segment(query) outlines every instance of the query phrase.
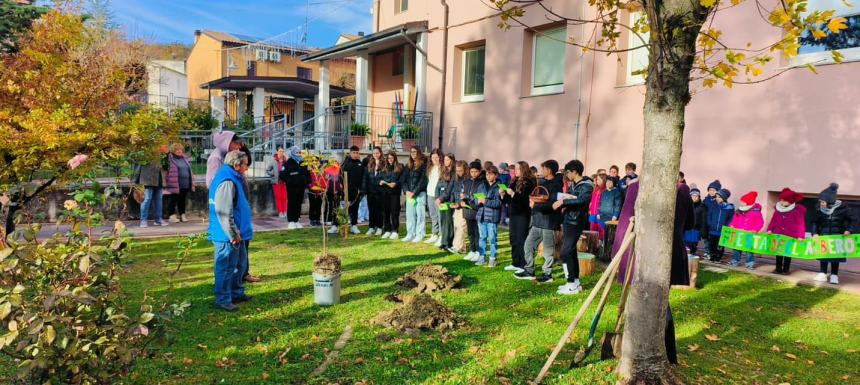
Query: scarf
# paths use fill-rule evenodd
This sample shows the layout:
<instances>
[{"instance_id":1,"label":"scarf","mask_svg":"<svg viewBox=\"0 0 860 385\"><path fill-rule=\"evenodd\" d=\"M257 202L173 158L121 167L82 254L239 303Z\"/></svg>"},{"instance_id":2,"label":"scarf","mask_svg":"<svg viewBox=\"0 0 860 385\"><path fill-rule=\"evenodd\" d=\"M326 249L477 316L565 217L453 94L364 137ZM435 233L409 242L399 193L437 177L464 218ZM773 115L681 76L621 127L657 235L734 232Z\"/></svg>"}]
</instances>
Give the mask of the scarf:
<instances>
[{"instance_id":1,"label":"scarf","mask_svg":"<svg viewBox=\"0 0 860 385\"><path fill-rule=\"evenodd\" d=\"M782 206L781 204L777 203L775 207L778 212L782 213L786 213L791 211L795 208L796 204L794 203L788 206Z\"/></svg>"},{"instance_id":2,"label":"scarf","mask_svg":"<svg viewBox=\"0 0 860 385\"><path fill-rule=\"evenodd\" d=\"M301 163L302 161L302 156L298 154L301 151L298 146L294 146L289 149L289 157L296 161L296 162Z\"/></svg>"},{"instance_id":3,"label":"scarf","mask_svg":"<svg viewBox=\"0 0 860 385\"><path fill-rule=\"evenodd\" d=\"M838 208L843 203L839 200L837 200L832 207L828 208L820 208L820 211L826 215L832 215L836 208Z\"/></svg>"}]
</instances>

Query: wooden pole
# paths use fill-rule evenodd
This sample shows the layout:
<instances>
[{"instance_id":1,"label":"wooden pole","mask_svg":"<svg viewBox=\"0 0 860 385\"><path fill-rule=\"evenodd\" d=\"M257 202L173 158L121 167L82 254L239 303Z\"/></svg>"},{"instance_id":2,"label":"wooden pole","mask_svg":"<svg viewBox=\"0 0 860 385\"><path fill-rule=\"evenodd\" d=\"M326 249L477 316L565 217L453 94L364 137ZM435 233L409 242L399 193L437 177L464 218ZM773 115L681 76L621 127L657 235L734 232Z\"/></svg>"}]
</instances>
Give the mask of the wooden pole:
<instances>
[{"instance_id":1,"label":"wooden pole","mask_svg":"<svg viewBox=\"0 0 860 385\"><path fill-rule=\"evenodd\" d=\"M343 185L344 193L344 201L345 207L347 211L347 217L349 217L348 213L350 208L349 205L350 200L349 199L349 189L348 174L344 172L343 174L344 180L344 187ZM344 236L343 234L344 239L348 239L349 229L351 222L348 222L348 224L343 226L344 230ZM341 173L343 169L341 164Z\"/></svg>"},{"instance_id":2,"label":"wooden pole","mask_svg":"<svg viewBox=\"0 0 860 385\"><path fill-rule=\"evenodd\" d=\"M556 346L536 378L535 377L534 384L539 384L548 372L551 366L574 331L578 324L584 316L588 308L597 295L601 287L607 282L613 271L617 268L621 261L621 257L629 247L635 236L633 232L633 221L631 221L624 236L623 241L617 253L585 301L580 308L577 314Z\"/></svg>"}]
</instances>

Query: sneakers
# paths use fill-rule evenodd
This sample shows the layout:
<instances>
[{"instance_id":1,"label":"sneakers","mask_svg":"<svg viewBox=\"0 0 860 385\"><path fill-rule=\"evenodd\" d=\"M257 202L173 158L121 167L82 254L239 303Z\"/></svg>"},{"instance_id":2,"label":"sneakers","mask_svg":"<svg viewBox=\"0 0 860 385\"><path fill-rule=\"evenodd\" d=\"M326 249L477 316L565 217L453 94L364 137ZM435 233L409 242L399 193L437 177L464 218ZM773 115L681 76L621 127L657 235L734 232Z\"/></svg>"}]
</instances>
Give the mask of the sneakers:
<instances>
[{"instance_id":1,"label":"sneakers","mask_svg":"<svg viewBox=\"0 0 860 385\"><path fill-rule=\"evenodd\" d=\"M339 231L338 230L337 226L333 225L329 228L328 233L331 234L335 234Z\"/></svg>"},{"instance_id":2,"label":"sneakers","mask_svg":"<svg viewBox=\"0 0 860 385\"><path fill-rule=\"evenodd\" d=\"M838 276L834 274L830 276L830 281L829 279L830 284L836 285L839 284Z\"/></svg>"},{"instance_id":3,"label":"sneakers","mask_svg":"<svg viewBox=\"0 0 860 385\"><path fill-rule=\"evenodd\" d=\"M574 295L580 293L582 289L578 282L568 283L559 287L557 293L557 294L562 295Z\"/></svg>"},{"instance_id":4,"label":"sneakers","mask_svg":"<svg viewBox=\"0 0 860 385\"><path fill-rule=\"evenodd\" d=\"M351 230L352 234L360 234L361 232L357 226L353 225L352 227L351 225Z\"/></svg>"},{"instance_id":5,"label":"sneakers","mask_svg":"<svg viewBox=\"0 0 860 385\"><path fill-rule=\"evenodd\" d=\"M458 250L457 250L452 247L449 247L445 250L452 254L458 254Z\"/></svg>"},{"instance_id":6,"label":"sneakers","mask_svg":"<svg viewBox=\"0 0 860 385\"><path fill-rule=\"evenodd\" d=\"M419 243L423 242L423 236L414 236L414 238L412 238L410 242L415 243Z\"/></svg>"},{"instance_id":7,"label":"sneakers","mask_svg":"<svg viewBox=\"0 0 860 385\"><path fill-rule=\"evenodd\" d=\"M236 297L232 299L232 303L238 303L249 302L253 297L246 295L244 295L240 297Z\"/></svg>"},{"instance_id":8,"label":"sneakers","mask_svg":"<svg viewBox=\"0 0 860 385\"><path fill-rule=\"evenodd\" d=\"M549 283L553 282L553 279L551 275L542 274L536 278L537 283L541 284L545 283Z\"/></svg>"},{"instance_id":9,"label":"sneakers","mask_svg":"<svg viewBox=\"0 0 860 385\"><path fill-rule=\"evenodd\" d=\"M367 232L366 235L373 235L375 233L376 229L371 227Z\"/></svg>"},{"instance_id":10,"label":"sneakers","mask_svg":"<svg viewBox=\"0 0 860 385\"><path fill-rule=\"evenodd\" d=\"M488 268L492 268L496 267L496 259L490 259L487 265Z\"/></svg>"},{"instance_id":11,"label":"sneakers","mask_svg":"<svg viewBox=\"0 0 860 385\"><path fill-rule=\"evenodd\" d=\"M432 244L436 242L439 238L438 235L430 235L432 236L423 242L425 243Z\"/></svg>"},{"instance_id":12,"label":"sneakers","mask_svg":"<svg viewBox=\"0 0 860 385\"><path fill-rule=\"evenodd\" d=\"M504 267L505 272L506 271L515 271L519 270L519 268L513 265L508 265Z\"/></svg>"},{"instance_id":13,"label":"sneakers","mask_svg":"<svg viewBox=\"0 0 860 385\"><path fill-rule=\"evenodd\" d=\"M391 232L388 238L388 239L393 240L397 240L399 236L400 235L396 232Z\"/></svg>"},{"instance_id":14,"label":"sneakers","mask_svg":"<svg viewBox=\"0 0 860 385\"><path fill-rule=\"evenodd\" d=\"M139 227L142 228L148 228L149 226L147 221L141 221Z\"/></svg>"},{"instance_id":15,"label":"sneakers","mask_svg":"<svg viewBox=\"0 0 860 385\"><path fill-rule=\"evenodd\" d=\"M471 259L473 256L473 252L470 252L466 254L463 259L467 261L471 260Z\"/></svg>"},{"instance_id":16,"label":"sneakers","mask_svg":"<svg viewBox=\"0 0 860 385\"><path fill-rule=\"evenodd\" d=\"M217 304L216 302L215 307L228 312L235 312L239 310L239 308L233 304L232 303L228 304Z\"/></svg>"},{"instance_id":17,"label":"sneakers","mask_svg":"<svg viewBox=\"0 0 860 385\"><path fill-rule=\"evenodd\" d=\"M729 262L729 266L735 267L739 266L739 261L737 261L733 260Z\"/></svg>"},{"instance_id":18,"label":"sneakers","mask_svg":"<svg viewBox=\"0 0 860 385\"><path fill-rule=\"evenodd\" d=\"M486 264L486 263L484 259L479 257L479 258L475 263L476 266L482 266Z\"/></svg>"},{"instance_id":19,"label":"sneakers","mask_svg":"<svg viewBox=\"0 0 860 385\"><path fill-rule=\"evenodd\" d=\"M442 242L441 238L438 238L435 243L433 243L434 246L439 247L441 246L441 242Z\"/></svg>"},{"instance_id":20,"label":"sneakers","mask_svg":"<svg viewBox=\"0 0 860 385\"><path fill-rule=\"evenodd\" d=\"M381 236L382 239L389 239L389 237L391 233L392 232L384 232Z\"/></svg>"},{"instance_id":21,"label":"sneakers","mask_svg":"<svg viewBox=\"0 0 860 385\"><path fill-rule=\"evenodd\" d=\"M383 229L381 228L377 228L375 234L377 236L381 236L383 233Z\"/></svg>"},{"instance_id":22,"label":"sneakers","mask_svg":"<svg viewBox=\"0 0 860 385\"><path fill-rule=\"evenodd\" d=\"M472 262L477 262L481 257L478 252L470 252L471 256L468 260Z\"/></svg>"},{"instance_id":23,"label":"sneakers","mask_svg":"<svg viewBox=\"0 0 860 385\"><path fill-rule=\"evenodd\" d=\"M412 235L408 235L401 239L402 242L411 242L413 240L413 236Z\"/></svg>"},{"instance_id":24,"label":"sneakers","mask_svg":"<svg viewBox=\"0 0 860 385\"><path fill-rule=\"evenodd\" d=\"M294 222L296 230L297 229L303 229L304 227L301 223L297 222Z\"/></svg>"},{"instance_id":25,"label":"sneakers","mask_svg":"<svg viewBox=\"0 0 860 385\"><path fill-rule=\"evenodd\" d=\"M159 221L154 223L155 226L160 226L164 227L168 226L168 223L163 221Z\"/></svg>"},{"instance_id":26,"label":"sneakers","mask_svg":"<svg viewBox=\"0 0 860 385\"><path fill-rule=\"evenodd\" d=\"M827 282L827 274L825 273L819 272L814 278L815 281L820 282Z\"/></svg>"},{"instance_id":27,"label":"sneakers","mask_svg":"<svg viewBox=\"0 0 860 385\"><path fill-rule=\"evenodd\" d=\"M180 221L183 222L188 222L188 218L186 214L181 214L180 217ZM285 217L285 214L284 215Z\"/></svg>"},{"instance_id":28,"label":"sneakers","mask_svg":"<svg viewBox=\"0 0 860 385\"><path fill-rule=\"evenodd\" d=\"M754 263L747 263L746 266L747 269L750 270L755 270L755 266Z\"/></svg>"},{"instance_id":29,"label":"sneakers","mask_svg":"<svg viewBox=\"0 0 860 385\"><path fill-rule=\"evenodd\" d=\"M536 278L534 274L531 274L525 271L521 271L523 272L516 273L514 274L514 278L522 280L535 280Z\"/></svg>"},{"instance_id":30,"label":"sneakers","mask_svg":"<svg viewBox=\"0 0 860 385\"><path fill-rule=\"evenodd\" d=\"M176 214L175 216L175 214L169 216L168 221L171 223L179 223L180 221Z\"/></svg>"}]
</instances>

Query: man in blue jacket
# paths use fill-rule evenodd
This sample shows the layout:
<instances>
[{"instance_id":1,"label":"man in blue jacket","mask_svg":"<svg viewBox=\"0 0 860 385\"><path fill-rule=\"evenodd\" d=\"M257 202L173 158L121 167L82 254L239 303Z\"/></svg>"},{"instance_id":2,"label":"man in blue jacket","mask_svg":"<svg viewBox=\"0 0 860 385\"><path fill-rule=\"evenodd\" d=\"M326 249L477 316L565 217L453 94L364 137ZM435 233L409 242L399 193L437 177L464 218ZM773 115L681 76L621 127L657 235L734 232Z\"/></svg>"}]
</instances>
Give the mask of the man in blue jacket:
<instances>
[{"instance_id":1,"label":"man in blue jacket","mask_svg":"<svg viewBox=\"0 0 860 385\"><path fill-rule=\"evenodd\" d=\"M245 295L241 272L245 271L247 261L245 243L253 238L253 227L251 221L251 209L245 194L243 176L248 168L248 156L239 150L228 152L224 159L224 164L216 173L211 184L208 201L210 216L208 239L214 243L214 277L215 307L234 313L239 308L234 304L250 300L249 296Z\"/></svg>"}]
</instances>

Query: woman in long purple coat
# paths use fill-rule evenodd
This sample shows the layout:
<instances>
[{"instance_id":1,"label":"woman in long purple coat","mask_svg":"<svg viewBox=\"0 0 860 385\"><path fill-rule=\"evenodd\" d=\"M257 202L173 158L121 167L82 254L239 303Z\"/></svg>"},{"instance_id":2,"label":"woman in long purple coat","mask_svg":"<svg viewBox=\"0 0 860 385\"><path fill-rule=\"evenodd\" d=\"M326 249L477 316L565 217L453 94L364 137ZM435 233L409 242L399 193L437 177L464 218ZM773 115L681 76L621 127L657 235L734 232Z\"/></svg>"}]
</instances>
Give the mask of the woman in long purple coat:
<instances>
[{"instance_id":1,"label":"woman in long purple coat","mask_svg":"<svg viewBox=\"0 0 860 385\"><path fill-rule=\"evenodd\" d=\"M628 183L624 201L620 214L618 226L615 234L616 234L612 248L612 257L614 258L621 246L624 236L630 224L630 218L635 215L635 205L638 194L639 187L638 178ZM631 254L632 248L629 248L623 255L620 263L618 277L618 282L623 283L627 269L628 260Z\"/></svg>"}]
</instances>

